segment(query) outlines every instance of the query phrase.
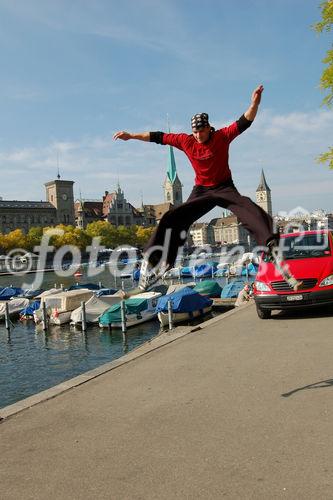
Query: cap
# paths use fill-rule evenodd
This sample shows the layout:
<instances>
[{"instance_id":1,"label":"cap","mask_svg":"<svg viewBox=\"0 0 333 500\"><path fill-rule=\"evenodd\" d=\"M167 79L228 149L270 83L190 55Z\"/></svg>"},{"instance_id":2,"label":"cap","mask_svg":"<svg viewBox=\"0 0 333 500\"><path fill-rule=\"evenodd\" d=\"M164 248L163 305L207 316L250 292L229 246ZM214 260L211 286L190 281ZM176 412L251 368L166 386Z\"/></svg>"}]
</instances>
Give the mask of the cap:
<instances>
[{"instance_id":1,"label":"cap","mask_svg":"<svg viewBox=\"0 0 333 500\"><path fill-rule=\"evenodd\" d=\"M197 131L208 126L209 126L209 117L207 113L200 113L193 115L191 119L191 126L193 131Z\"/></svg>"}]
</instances>

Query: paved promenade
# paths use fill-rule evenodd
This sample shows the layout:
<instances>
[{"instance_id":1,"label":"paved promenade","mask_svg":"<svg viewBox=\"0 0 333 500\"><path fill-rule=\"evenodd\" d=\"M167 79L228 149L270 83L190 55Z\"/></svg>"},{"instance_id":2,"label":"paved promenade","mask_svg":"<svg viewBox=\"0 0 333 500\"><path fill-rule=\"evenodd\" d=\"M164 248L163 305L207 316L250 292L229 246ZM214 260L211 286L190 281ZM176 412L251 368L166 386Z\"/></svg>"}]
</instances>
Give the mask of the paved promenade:
<instances>
[{"instance_id":1,"label":"paved promenade","mask_svg":"<svg viewBox=\"0 0 333 500\"><path fill-rule=\"evenodd\" d=\"M279 314L269 321L258 320L254 306L250 305L209 324L201 330L187 334L161 347L73 389L3 420L0 425L0 479L2 500L105 499L119 500L143 499L263 499L321 500L333 498L333 316L316 314L284 316Z\"/></svg>"}]
</instances>

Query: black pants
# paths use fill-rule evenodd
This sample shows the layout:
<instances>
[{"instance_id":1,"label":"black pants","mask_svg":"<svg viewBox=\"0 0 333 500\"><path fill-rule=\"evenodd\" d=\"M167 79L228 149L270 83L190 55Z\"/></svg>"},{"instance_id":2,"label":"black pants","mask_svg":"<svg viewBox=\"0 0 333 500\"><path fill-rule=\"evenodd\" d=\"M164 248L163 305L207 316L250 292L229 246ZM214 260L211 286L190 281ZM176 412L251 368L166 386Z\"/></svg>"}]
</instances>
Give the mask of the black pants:
<instances>
[{"instance_id":1,"label":"black pants","mask_svg":"<svg viewBox=\"0 0 333 500\"><path fill-rule=\"evenodd\" d=\"M167 254L167 264L172 268L177 256L179 248L184 244L187 232L192 224L216 206L222 207L232 211L243 225L254 237L258 245L266 245L267 241L274 237L273 232L273 222L271 216L249 198L241 195L237 190L233 183L232 178L228 181L213 187L195 186L186 202L179 206L170 210L164 214L157 228L152 235L145 249L145 252L151 250L148 254L149 263L153 266L157 265L161 257L161 250L151 251L154 245L164 246L165 238L168 229L171 230Z\"/></svg>"}]
</instances>

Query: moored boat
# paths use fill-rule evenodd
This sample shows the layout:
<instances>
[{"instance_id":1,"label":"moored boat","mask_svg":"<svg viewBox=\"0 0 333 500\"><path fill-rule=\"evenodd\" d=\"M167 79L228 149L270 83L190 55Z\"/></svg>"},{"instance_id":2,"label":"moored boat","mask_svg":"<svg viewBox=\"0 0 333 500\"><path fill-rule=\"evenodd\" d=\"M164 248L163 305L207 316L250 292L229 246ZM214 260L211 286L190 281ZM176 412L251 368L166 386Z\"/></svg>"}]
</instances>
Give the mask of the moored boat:
<instances>
[{"instance_id":1,"label":"moored boat","mask_svg":"<svg viewBox=\"0 0 333 500\"><path fill-rule=\"evenodd\" d=\"M169 324L168 302L171 301L172 311L172 319L173 323L177 323L191 320L200 316L203 316L211 311L213 301L209 298L203 296L193 289L185 286L184 288L160 298L156 307L156 310L158 314L158 318L162 326L165 326Z\"/></svg>"},{"instance_id":2,"label":"moored boat","mask_svg":"<svg viewBox=\"0 0 333 500\"><path fill-rule=\"evenodd\" d=\"M82 289L79 290L63 291L53 294L42 296L40 308L34 312L34 317L35 323L40 323L43 318L43 304L45 303L50 325L59 325L70 322L71 312L80 306L82 301L88 301L93 294L93 291Z\"/></svg>"},{"instance_id":3,"label":"moored boat","mask_svg":"<svg viewBox=\"0 0 333 500\"><path fill-rule=\"evenodd\" d=\"M126 327L131 327L151 320L155 318L157 314L155 309L157 304L157 300L161 297L161 292L145 292L125 300L126 323ZM121 328L121 304L119 303L112 306L102 314L99 320L99 326L102 328Z\"/></svg>"},{"instance_id":4,"label":"moored boat","mask_svg":"<svg viewBox=\"0 0 333 500\"><path fill-rule=\"evenodd\" d=\"M98 323L100 316L108 309L113 305L119 303L122 299L121 295L114 294L112 295L103 295L99 297L94 295L85 303L86 319L86 323ZM80 305L79 307L72 311L70 318L70 324L75 325L82 324L82 306Z\"/></svg>"},{"instance_id":5,"label":"moored boat","mask_svg":"<svg viewBox=\"0 0 333 500\"><path fill-rule=\"evenodd\" d=\"M28 306L29 304L29 300L24 298L16 298L6 301L1 301L0 304L0 320L4 320L6 312L6 304L8 304L9 316L13 316L19 314L21 310Z\"/></svg>"},{"instance_id":6,"label":"moored boat","mask_svg":"<svg viewBox=\"0 0 333 500\"><path fill-rule=\"evenodd\" d=\"M216 298L221 296L222 289L220 285L214 280L204 280L197 284L194 288L194 290L201 294L201 295L210 297L211 298Z\"/></svg>"}]
</instances>

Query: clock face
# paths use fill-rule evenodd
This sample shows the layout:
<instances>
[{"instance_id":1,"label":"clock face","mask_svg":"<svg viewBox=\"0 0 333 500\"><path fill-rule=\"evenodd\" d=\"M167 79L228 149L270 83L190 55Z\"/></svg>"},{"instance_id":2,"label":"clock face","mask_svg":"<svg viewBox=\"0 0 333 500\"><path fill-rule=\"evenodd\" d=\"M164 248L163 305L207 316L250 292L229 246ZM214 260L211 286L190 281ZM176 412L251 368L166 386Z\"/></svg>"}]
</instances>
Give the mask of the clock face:
<instances>
[{"instance_id":1,"label":"clock face","mask_svg":"<svg viewBox=\"0 0 333 500\"><path fill-rule=\"evenodd\" d=\"M68 198L67 193L66 195L65 192L62 196L62 198L65 202Z\"/></svg>"},{"instance_id":2,"label":"clock face","mask_svg":"<svg viewBox=\"0 0 333 500\"><path fill-rule=\"evenodd\" d=\"M266 201L266 197L265 193L261 192L260 191L257 195L258 202L259 201Z\"/></svg>"}]
</instances>

